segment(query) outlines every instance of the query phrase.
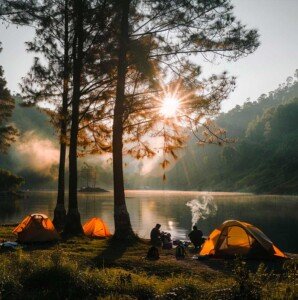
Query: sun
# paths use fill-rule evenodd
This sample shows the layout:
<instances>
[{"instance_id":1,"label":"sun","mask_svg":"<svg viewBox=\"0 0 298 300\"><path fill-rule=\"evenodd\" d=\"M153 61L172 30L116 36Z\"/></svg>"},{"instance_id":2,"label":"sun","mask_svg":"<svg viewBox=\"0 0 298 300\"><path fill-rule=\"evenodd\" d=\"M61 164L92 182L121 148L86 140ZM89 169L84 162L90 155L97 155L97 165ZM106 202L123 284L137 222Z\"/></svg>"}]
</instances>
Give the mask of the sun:
<instances>
[{"instance_id":1,"label":"sun","mask_svg":"<svg viewBox=\"0 0 298 300\"><path fill-rule=\"evenodd\" d=\"M179 100L173 96L169 95L167 95L162 101L162 105L160 111L163 116L167 118L172 118L176 116L179 108Z\"/></svg>"}]
</instances>

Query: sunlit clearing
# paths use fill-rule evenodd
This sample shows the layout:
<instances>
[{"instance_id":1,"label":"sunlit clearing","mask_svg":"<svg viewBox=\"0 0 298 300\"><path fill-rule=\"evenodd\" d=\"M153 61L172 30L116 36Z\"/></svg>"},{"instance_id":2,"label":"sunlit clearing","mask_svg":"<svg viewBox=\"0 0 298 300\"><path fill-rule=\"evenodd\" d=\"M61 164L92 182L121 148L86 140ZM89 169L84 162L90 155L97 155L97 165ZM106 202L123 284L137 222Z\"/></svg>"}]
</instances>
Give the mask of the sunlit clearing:
<instances>
[{"instance_id":1,"label":"sunlit clearing","mask_svg":"<svg viewBox=\"0 0 298 300\"><path fill-rule=\"evenodd\" d=\"M172 96L167 96L163 99L162 103L161 110L160 109L162 115L167 118L171 118L176 116L179 108L179 100L176 98Z\"/></svg>"}]
</instances>

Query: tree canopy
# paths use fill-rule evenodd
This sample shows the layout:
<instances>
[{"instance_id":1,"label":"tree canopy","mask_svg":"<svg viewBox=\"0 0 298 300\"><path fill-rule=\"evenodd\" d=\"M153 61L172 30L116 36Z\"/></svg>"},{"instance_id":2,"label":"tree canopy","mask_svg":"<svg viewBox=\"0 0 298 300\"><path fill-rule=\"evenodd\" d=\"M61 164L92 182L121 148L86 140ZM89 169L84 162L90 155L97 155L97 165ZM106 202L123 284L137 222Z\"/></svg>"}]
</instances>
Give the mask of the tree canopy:
<instances>
[{"instance_id":1,"label":"tree canopy","mask_svg":"<svg viewBox=\"0 0 298 300\"><path fill-rule=\"evenodd\" d=\"M11 124L8 123L12 115L13 110L15 106L15 103L9 91L6 86L6 81L4 77L4 72L2 67L0 65L0 152L6 152L12 142L14 142L18 132L16 128ZM1 51L1 45L0 43L0 53Z\"/></svg>"},{"instance_id":2,"label":"tree canopy","mask_svg":"<svg viewBox=\"0 0 298 300\"><path fill-rule=\"evenodd\" d=\"M211 62L217 59L237 60L254 52L260 44L257 30L248 28L234 17L233 8L229 0L190 1L182 0L161 1L133 0L112 1L100 0L57 0L53 1L35 0L4 1L1 7L5 19L21 25L35 26L35 39L27 44L28 50L36 54L34 65L23 83L23 93L28 103L45 103L59 134L60 147L58 208L60 204L65 218L64 233L77 234L82 233L77 197L78 157L87 153L98 154L111 150L113 159L115 238L128 238L133 235L125 200L123 162L124 155L128 154L135 158L153 157L159 152L163 153L162 168L166 169L170 164L170 160L178 158L176 151L187 145L187 140L192 133L200 144L222 144L228 141L225 130L217 126L212 120L220 111L220 104L234 88L235 78L225 73L211 75L208 79L203 77L197 56L201 56ZM68 211L66 217L64 206L64 182L66 146L69 146L69 192ZM174 115L169 115L163 107L167 98L176 100L177 108Z\"/></svg>"}]
</instances>

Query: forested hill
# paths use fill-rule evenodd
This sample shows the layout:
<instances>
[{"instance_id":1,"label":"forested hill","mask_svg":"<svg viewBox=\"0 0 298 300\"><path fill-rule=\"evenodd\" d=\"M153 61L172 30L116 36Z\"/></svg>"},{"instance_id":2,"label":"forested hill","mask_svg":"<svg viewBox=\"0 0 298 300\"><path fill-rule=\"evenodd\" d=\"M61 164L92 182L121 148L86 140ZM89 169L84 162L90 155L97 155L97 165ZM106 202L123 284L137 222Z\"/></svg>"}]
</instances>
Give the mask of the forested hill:
<instances>
[{"instance_id":1,"label":"forested hill","mask_svg":"<svg viewBox=\"0 0 298 300\"><path fill-rule=\"evenodd\" d=\"M24 178L25 183L22 188L52 188L56 187L56 179L58 159L58 151L59 147L56 135L47 115L35 107L25 107L21 106L22 101L20 97L16 96L15 99L15 109L14 109L11 121L18 130L20 132L16 142L12 144L7 153L0 155L0 167L16 174Z\"/></svg>"},{"instance_id":2,"label":"forested hill","mask_svg":"<svg viewBox=\"0 0 298 300\"><path fill-rule=\"evenodd\" d=\"M218 124L228 130L230 136L245 137L247 128L250 122L254 121L257 117L261 117L267 110L273 107L277 107L280 105L290 103L294 98L298 97L298 70L296 70L295 77L288 77L286 83L282 84L275 90L271 91L267 94L262 94L257 100L252 102L248 100L243 106L238 105L227 113L222 113L217 119Z\"/></svg>"},{"instance_id":3,"label":"forested hill","mask_svg":"<svg viewBox=\"0 0 298 300\"><path fill-rule=\"evenodd\" d=\"M295 78L289 77L285 83L267 95L263 94L254 102L248 101L242 106L237 105L234 109L226 113L222 113L216 120L221 127L226 128L230 137L235 137L239 140L234 144L221 147L210 145L212 146L199 147L195 144L195 140L190 141L183 157L177 163L175 167L168 172L166 183L162 183L160 178L147 177L144 183L150 186L179 189L212 190L243 191L262 193L277 193L289 194L298 193L298 84L297 75Z\"/></svg>"},{"instance_id":4,"label":"forested hill","mask_svg":"<svg viewBox=\"0 0 298 300\"><path fill-rule=\"evenodd\" d=\"M140 176L139 162L133 162L130 158L126 170L126 188L140 188L149 187L153 189L158 188L188 190L246 191L261 193L271 193L298 194L298 79L289 77L286 83L266 95L262 95L254 102L248 101L242 106L238 106L226 113L219 115L216 121L221 127L227 129L229 137L233 137L239 139L236 143L223 146L212 146L199 147L194 139L190 141L183 154L174 167L167 172L167 180L163 183L159 163L157 161L153 167L153 171L145 176ZM35 108L23 108L17 104L22 100L18 99L12 120L21 133L17 143L13 144L6 155L0 155L0 168L4 168L24 177L26 183L24 188L36 189L37 188L56 188L57 169L59 154L59 146L57 142L57 136L52 128L46 115ZM99 184L105 188L112 188L111 166L103 168L102 163L96 155L87 159L90 164L97 167L99 175ZM80 165L85 159L80 159Z\"/></svg>"}]
</instances>

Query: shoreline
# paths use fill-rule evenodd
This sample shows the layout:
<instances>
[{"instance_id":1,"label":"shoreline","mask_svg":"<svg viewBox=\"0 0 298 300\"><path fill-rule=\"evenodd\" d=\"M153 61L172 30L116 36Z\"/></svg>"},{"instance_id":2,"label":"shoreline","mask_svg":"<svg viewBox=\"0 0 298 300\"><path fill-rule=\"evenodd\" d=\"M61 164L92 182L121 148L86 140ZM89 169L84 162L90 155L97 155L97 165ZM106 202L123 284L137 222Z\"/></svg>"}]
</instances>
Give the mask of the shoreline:
<instances>
[{"instance_id":1,"label":"shoreline","mask_svg":"<svg viewBox=\"0 0 298 300\"><path fill-rule=\"evenodd\" d=\"M280 196L285 197L298 197L298 192L295 194L289 194L281 193L283 194L265 193L254 193L250 192L232 191L207 191L185 190L177 190L147 189L125 189L125 193L151 193L158 194L163 193L176 194L174 193L191 194L207 195L222 196L236 195L243 196L269 196L276 197ZM22 190L18 192L21 196L30 193L57 193L57 189L33 189L31 190ZM105 195L107 194L112 195L114 194L112 189L102 189L103 191L94 192L82 191L78 190L78 194L92 194ZM2 193L8 193L6 192L0 192L0 197ZM66 189L65 194L68 194L68 191Z\"/></svg>"}]
</instances>

